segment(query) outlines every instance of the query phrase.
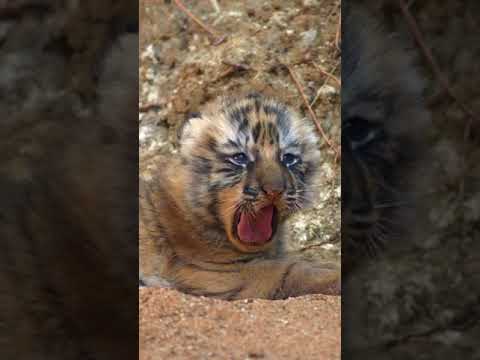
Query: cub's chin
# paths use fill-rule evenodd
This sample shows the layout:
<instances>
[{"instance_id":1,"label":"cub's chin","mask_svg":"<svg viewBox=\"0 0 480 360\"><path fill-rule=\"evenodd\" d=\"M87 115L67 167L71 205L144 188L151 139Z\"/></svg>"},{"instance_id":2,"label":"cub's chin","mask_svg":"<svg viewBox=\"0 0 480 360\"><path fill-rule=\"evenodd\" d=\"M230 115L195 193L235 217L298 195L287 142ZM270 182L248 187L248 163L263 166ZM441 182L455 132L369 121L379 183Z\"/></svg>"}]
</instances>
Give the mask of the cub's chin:
<instances>
[{"instance_id":1,"label":"cub's chin","mask_svg":"<svg viewBox=\"0 0 480 360\"><path fill-rule=\"evenodd\" d=\"M257 252L264 251L271 247L274 241L277 230L279 217L277 208L272 203L258 210L254 213L248 212L243 212L239 210L234 214L230 231L228 232L229 239L238 249L244 252Z\"/></svg>"}]
</instances>

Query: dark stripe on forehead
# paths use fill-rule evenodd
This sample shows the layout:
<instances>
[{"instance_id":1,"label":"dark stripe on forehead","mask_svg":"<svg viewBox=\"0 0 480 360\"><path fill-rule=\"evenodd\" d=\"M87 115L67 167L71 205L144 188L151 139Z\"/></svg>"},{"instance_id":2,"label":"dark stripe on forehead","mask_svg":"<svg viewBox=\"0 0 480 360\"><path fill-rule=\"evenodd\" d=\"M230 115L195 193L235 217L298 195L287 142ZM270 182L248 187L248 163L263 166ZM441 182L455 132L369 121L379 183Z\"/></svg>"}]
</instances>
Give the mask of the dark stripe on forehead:
<instances>
[{"instance_id":1,"label":"dark stripe on forehead","mask_svg":"<svg viewBox=\"0 0 480 360\"><path fill-rule=\"evenodd\" d=\"M255 126L253 130L252 129L252 134L254 142L257 143L261 130L261 124L259 121Z\"/></svg>"},{"instance_id":2,"label":"dark stripe on forehead","mask_svg":"<svg viewBox=\"0 0 480 360\"><path fill-rule=\"evenodd\" d=\"M268 105L268 104L264 106L264 110L265 114L270 115L275 115L276 122L279 130L283 135L286 135L291 125L290 115L287 109L282 105Z\"/></svg>"},{"instance_id":3,"label":"dark stripe on forehead","mask_svg":"<svg viewBox=\"0 0 480 360\"><path fill-rule=\"evenodd\" d=\"M263 108L265 114L270 115L275 114L275 115L279 114L281 110L279 108L277 105L265 104Z\"/></svg>"},{"instance_id":4,"label":"dark stripe on forehead","mask_svg":"<svg viewBox=\"0 0 480 360\"><path fill-rule=\"evenodd\" d=\"M242 124L246 119L248 122L248 113L250 113L252 109L250 105L246 105L246 106L241 107L233 110L228 113L229 117L229 121L230 120L232 124Z\"/></svg>"},{"instance_id":5,"label":"dark stripe on forehead","mask_svg":"<svg viewBox=\"0 0 480 360\"><path fill-rule=\"evenodd\" d=\"M240 133L244 133L244 134L248 133L249 125L249 123L248 118L245 118L240 124L239 129L238 127L238 132Z\"/></svg>"},{"instance_id":6,"label":"dark stripe on forehead","mask_svg":"<svg viewBox=\"0 0 480 360\"><path fill-rule=\"evenodd\" d=\"M277 127L274 124L270 123L268 125L268 132L269 142L271 145L280 143L279 142L279 135Z\"/></svg>"},{"instance_id":7,"label":"dark stripe on forehead","mask_svg":"<svg viewBox=\"0 0 480 360\"><path fill-rule=\"evenodd\" d=\"M262 101L263 97L258 93L252 93L246 96L247 99L252 99L254 100L255 112L258 113L260 112Z\"/></svg>"},{"instance_id":8,"label":"dark stripe on forehead","mask_svg":"<svg viewBox=\"0 0 480 360\"><path fill-rule=\"evenodd\" d=\"M262 99L263 97L260 93L256 92L252 92L250 93L245 97L248 99Z\"/></svg>"},{"instance_id":9,"label":"dark stripe on forehead","mask_svg":"<svg viewBox=\"0 0 480 360\"><path fill-rule=\"evenodd\" d=\"M230 139L229 139L227 143L230 146L235 147L239 147L239 143Z\"/></svg>"}]
</instances>

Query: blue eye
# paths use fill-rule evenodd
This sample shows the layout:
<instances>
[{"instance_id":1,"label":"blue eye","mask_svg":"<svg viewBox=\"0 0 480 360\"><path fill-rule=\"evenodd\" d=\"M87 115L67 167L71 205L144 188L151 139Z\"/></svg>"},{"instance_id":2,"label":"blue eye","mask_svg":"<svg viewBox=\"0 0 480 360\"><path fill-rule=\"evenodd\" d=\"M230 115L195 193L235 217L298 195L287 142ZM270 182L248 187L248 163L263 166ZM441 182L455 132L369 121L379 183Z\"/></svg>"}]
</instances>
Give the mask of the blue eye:
<instances>
[{"instance_id":1,"label":"blue eye","mask_svg":"<svg viewBox=\"0 0 480 360\"><path fill-rule=\"evenodd\" d=\"M243 153L238 153L229 157L228 160L229 161L235 165L244 167L248 164L249 160L247 155Z\"/></svg>"},{"instance_id":2,"label":"blue eye","mask_svg":"<svg viewBox=\"0 0 480 360\"><path fill-rule=\"evenodd\" d=\"M297 156L293 154L287 153L288 154L284 154L282 158L282 162L286 167L290 167L296 164L300 161L300 157Z\"/></svg>"}]
</instances>

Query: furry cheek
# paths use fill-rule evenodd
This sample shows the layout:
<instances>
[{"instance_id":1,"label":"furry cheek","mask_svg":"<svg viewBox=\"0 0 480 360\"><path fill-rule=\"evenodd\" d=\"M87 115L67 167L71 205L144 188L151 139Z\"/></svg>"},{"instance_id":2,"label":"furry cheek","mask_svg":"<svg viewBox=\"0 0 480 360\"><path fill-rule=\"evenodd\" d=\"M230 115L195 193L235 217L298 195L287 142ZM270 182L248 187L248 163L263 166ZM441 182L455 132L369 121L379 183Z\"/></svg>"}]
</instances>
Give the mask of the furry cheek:
<instances>
[{"instance_id":1,"label":"furry cheek","mask_svg":"<svg viewBox=\"0 0 480 360\"><path fill-rule=\"evenodd\" d=\"M233 244L238 248L239 247L242 251L242 244L239 243L234 234L233 229L235 221L236 212L241 201L242 197L243 184L241 183L232 187L219 192L218 197L218 209L219 217L223 224L229 241Z\"/></svg>"}]
</instances>

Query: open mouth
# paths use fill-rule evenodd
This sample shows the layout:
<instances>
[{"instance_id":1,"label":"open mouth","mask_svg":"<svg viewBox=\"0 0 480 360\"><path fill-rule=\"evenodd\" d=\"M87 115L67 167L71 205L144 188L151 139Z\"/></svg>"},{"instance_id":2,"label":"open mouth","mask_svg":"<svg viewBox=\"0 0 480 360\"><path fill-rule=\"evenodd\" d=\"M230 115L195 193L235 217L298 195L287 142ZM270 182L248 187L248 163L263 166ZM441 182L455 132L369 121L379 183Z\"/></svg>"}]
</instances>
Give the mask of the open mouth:
<instances>
[{"instance_id":1,"label":"open mouth","mask_svg":"<svg viewBox=\"0 0 480 360\"><path fill-rule=\"evenodd\" d=\"M242 212L240 211L235 214L233 229L234 234L241 243L251 246L261 246L271 241L276 231L278 220L277 210L274 205L269 205L259 210L254 214Z\"/></svg>"}]
</instances>

